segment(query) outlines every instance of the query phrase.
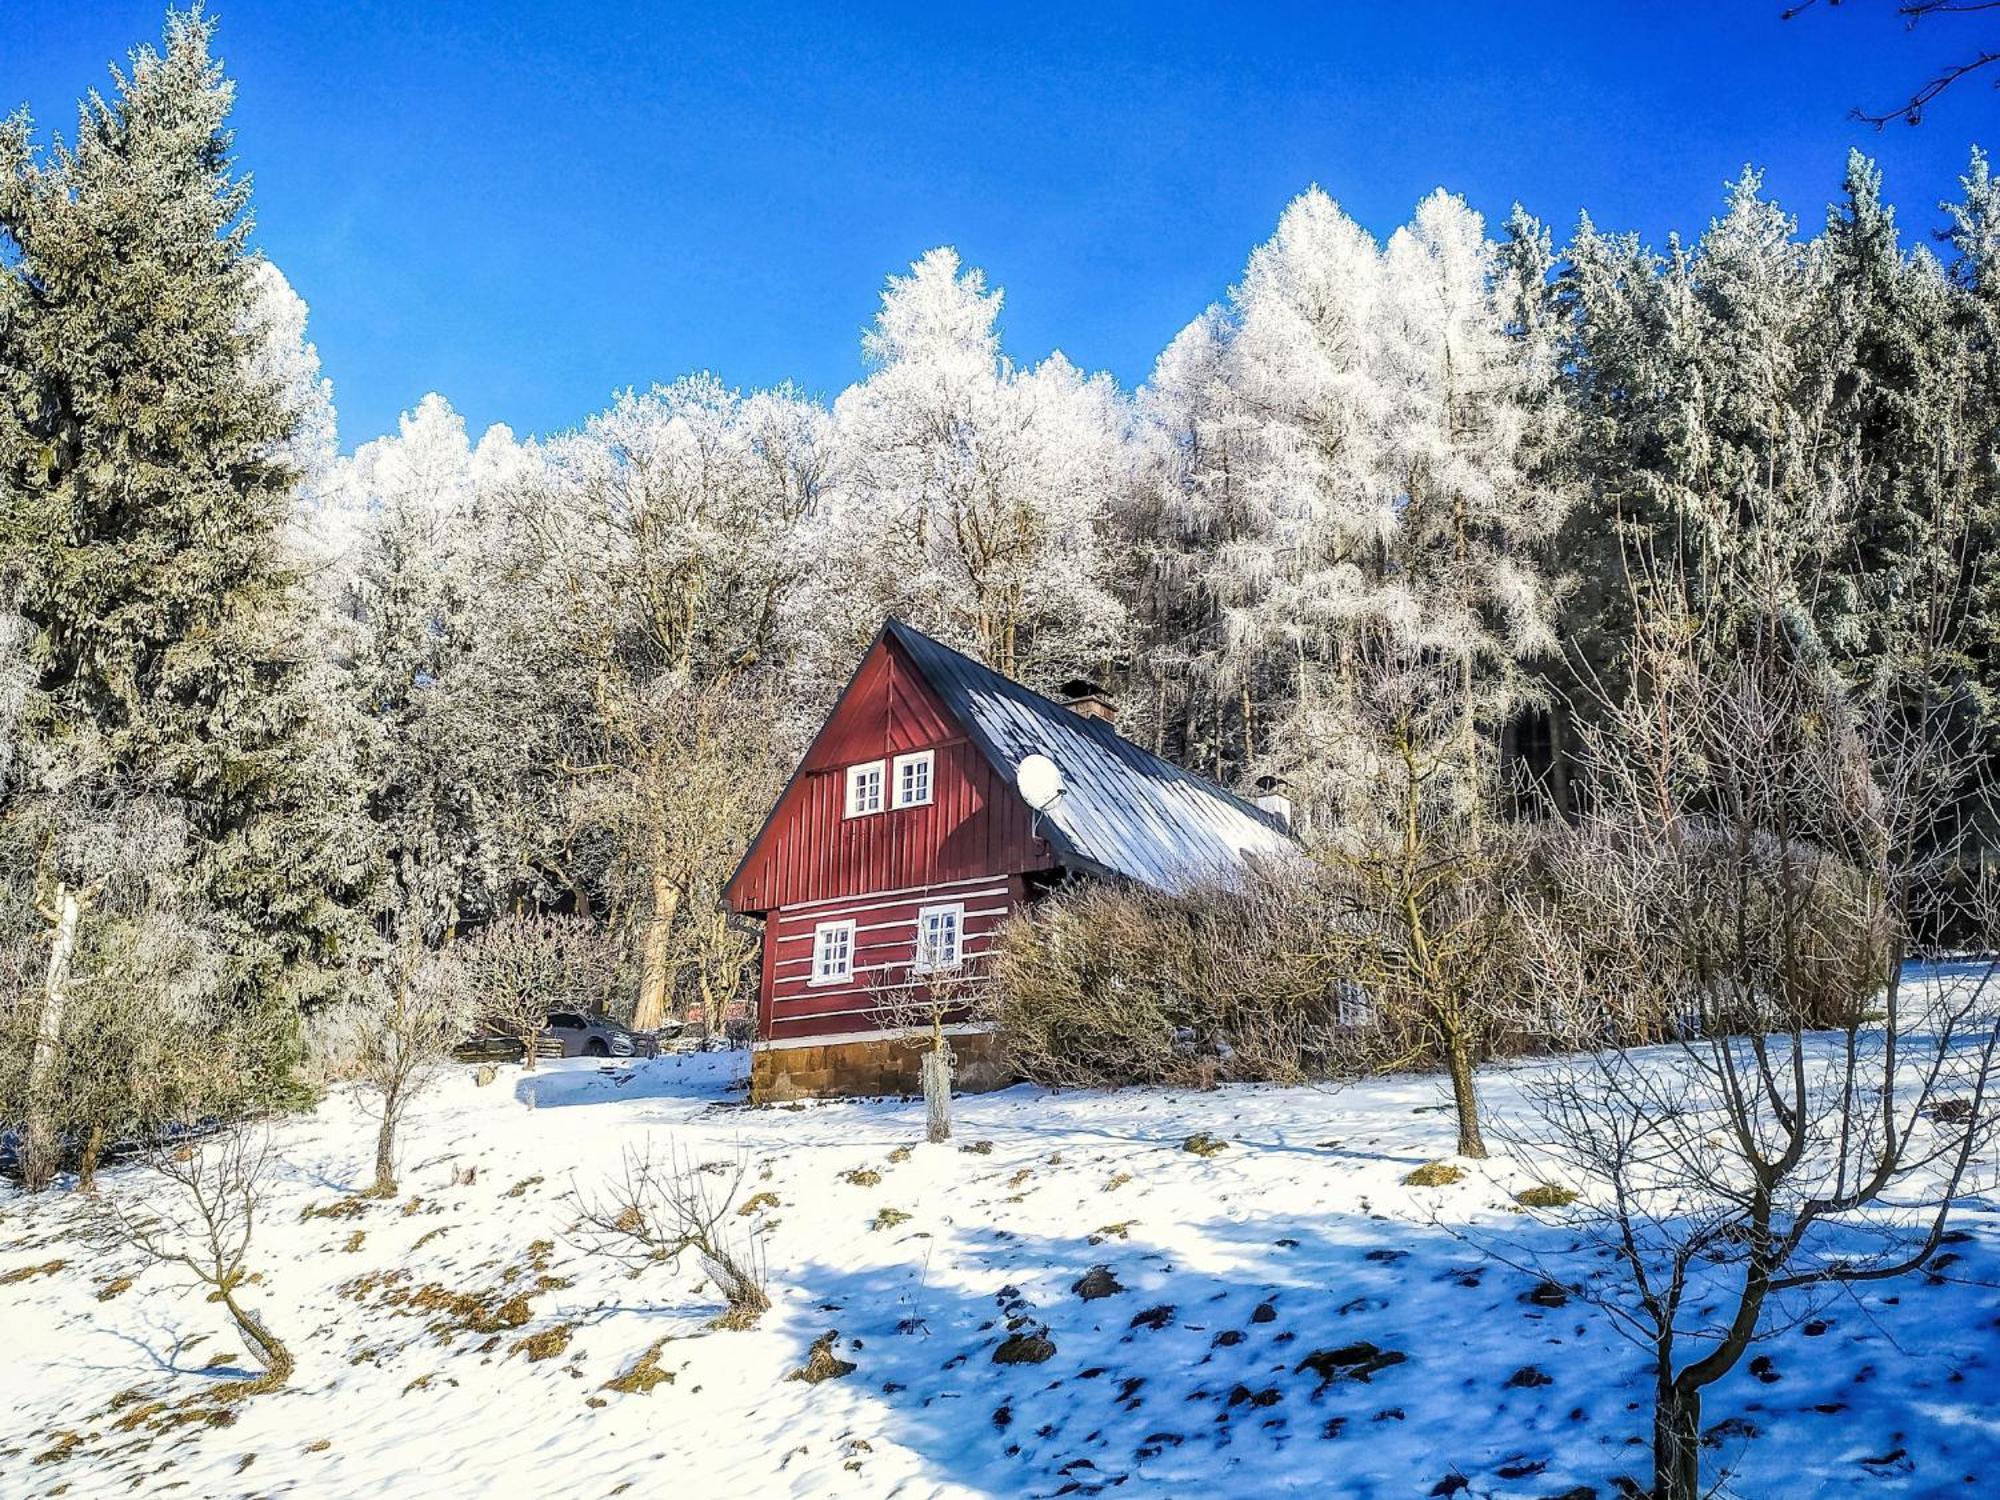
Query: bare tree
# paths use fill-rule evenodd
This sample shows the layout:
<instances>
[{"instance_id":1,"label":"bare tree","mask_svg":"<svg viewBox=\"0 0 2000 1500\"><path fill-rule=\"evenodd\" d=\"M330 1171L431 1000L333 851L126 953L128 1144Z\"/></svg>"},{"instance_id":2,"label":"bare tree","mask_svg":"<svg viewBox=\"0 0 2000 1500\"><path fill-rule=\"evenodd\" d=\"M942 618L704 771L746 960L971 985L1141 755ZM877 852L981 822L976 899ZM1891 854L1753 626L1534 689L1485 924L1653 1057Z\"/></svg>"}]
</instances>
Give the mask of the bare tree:
<instances>
[{"instance_id":1,"label":"bare tree","mask_svg":"<svg viewBox=\"0 0 2000 1500\"><path fill-rule=\"evenodd\" d=\"M385 977L386 991L367 1024L358 1061L359 1082L372 1097L378 1120L374 1180L366 1196L392 1198L398 1190L395 1167L396 1139L408 1106L428 1088L455 1045L466 1037L472 1015L466 992L465 968L450 953L435 953L407 943L392 959Z\"/></svg>"},{"instance_id":2,"label":"bare tree","mask_svg":"<svg viewBox=\"0 0 2000 1500\"><path fill-rule=\"evenodd\" d=\"M1588 745L1589 810L1578 827L1551 836L1542 873L1560 918L1542 925L1529 983L1579 1018L1635 1003L1671 1040L1665 1052L1639 1055L1603 1048L1554 1065L1528 1089L1530 1118L1509 1127L1510 1145L1545 1178L1574 1188L1581 1201L1550 1213L1600 1246L1623 1275L1585 1290L1655 1359L1653 1453L1656 1500L1693 1500L1700 1492L1702 1395L1759 1341L1801 1319L1842 1286L1908 1274L1936 1254L1953 1205L1972 1189L1997 1123L1990 1093L2000 1041L1992 962L1913 974L1922 935L1945 921L1990 944L1992 903L1947 912L1958 866L1953 818L1982 767L1949 704L1918 680L1896 694L1863 701L1814 658L1768 594L1765 610L1729 620L1665 609L1647 618L1629 700L1613 707Z\"/></svg>"},{"instance_id":3,"label":"bare tree","mask_svg":"<svg viewBox=\"0 0 2000 1500\"><path fill-rule=\"evenodd\" d=\"M1505 896L1524 864L1521 832L1491 818L1495 774L1485 763L1470 732L1477 703L1463 685L1463 664L1444 656L1383 646L1355 669L1360 685L1350 701L1369 746L1342 831L1328 839L1319 856L1337 874L1347 916L1336 966L1381 1012L1384 1040L1400 1039L1401 1054L1386 1059L1392 1066L1433 1059L1447 1070L1456 1114L1458 1155L1486 1157L1475 1075L1476 1063L1516 989L1510 944L1516 930Z\"/></svg>"},{"instance_id":4,"label":"bare tree","mask_svg":"<svg viewBox=\"0 0 2000 1500\"><path fill-rule=\"evenodd\" d=\"M603 1008L616 981L617 965L609 943L591 924L580 919L527 914L500 917L451 949L474 1009L491 1027L522 1045L524 1068L535 1068L538 1046L551 1010L597 1011Z\"/></svg>"},{"instance_id":5,"label":"bare tree","mask_svg":"<svg viewBox=\"0 0 2000 1500\"><path fill-rule=\"evenodd\" d=\"M1920 124L1929 105L1963 80L2000 62L2000 46L1987 45L1970 51L1963 59L1944 68L1894 108L1876 114L1857 106L1851 113L1854 118L1879 128L1896 119L1911 125ZM1912 31L1928 18L1971 15L2000 9L2000 0L1895 0L1895 11ZM1802 0L1782 11L1781 18L1787 22L1813 8L1818 0ZM1828 8L1837 8L1843 0L1827 0Z\"/></svg>"},{"instance_id":6,"label":"bare tree","mask_svg":"<svg viewBox=\"0 0 2000 1500\"><path fill-rule=\"evenodd\" d=\"M660 1265L674 1271L690 1251L724 1297L726 1307L715 1326L738 1329L751 1327L770 1307L761 1239L753 1222L738 1228L737 1199L746 1170L745 1162L695 1165L676 1153L661 1164L647 1152L625 1151L621 1175L607 1184L601 1199L583 1202L578 1244L590 1253L609 1255L637 1272Z\"/></svg>"},{"instance_id":7,"label":"bare tree","mask_svg":"<svg viewBox=\"0 0 2000 1500\"><path fill-rule=\"evenodd\" d=\"M872 990L882 1026L896 1032L902 1045L918 1053L920 1088L926 1104L926 1141L934 1144L949 1141L952 1133L952 1082L957 1061L951 1046L949 1028L971 1019L986 983L986 975L968 970L960 959L947 966L914 966L903 970L888 970Z\"/></svg>"},{"instance_id":8,"label":"bare tree","mask_svg":"<svg viewBox=\"0 0 2000 1500\"><path fill-rule=\"evenodd\" d=\"M193 1125L148 1154L146 1163L156 1189L123 1202L120 1196L106 1196L95 1220L100 1238L137 1251L152 1262L180 1268L209 1290L208 1300L222 1305L264 1366L262 1375L228 1388L223 1399L238 1399L282 1388L295 1370L295 1361L283 1341L241 1297L250 1276L249 1260L256 1228L265 1206L275 1159L269 1130L259 1126L237 1125L205 1133Z\"/></svg>"}]
</instances>

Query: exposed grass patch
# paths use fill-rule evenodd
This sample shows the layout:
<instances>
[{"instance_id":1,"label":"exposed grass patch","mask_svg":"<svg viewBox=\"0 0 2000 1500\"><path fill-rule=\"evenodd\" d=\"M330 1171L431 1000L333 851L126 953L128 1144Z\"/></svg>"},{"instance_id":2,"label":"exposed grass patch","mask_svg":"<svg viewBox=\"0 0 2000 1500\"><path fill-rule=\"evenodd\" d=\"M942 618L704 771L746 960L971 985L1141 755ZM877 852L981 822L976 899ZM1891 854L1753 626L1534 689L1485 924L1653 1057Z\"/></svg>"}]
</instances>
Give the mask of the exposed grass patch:
<instances>
[{"instance_id":1,"label":"exposed grass patch","mask_svg":"<svg viewBox=\"0 0 2000 1500\"><path fill-rule=\"evenodd\" d=\"M1514 1202L1524 1207L1534 1209L1557 1209L1569 1206L1578 1201L1579 1194L1566 1187L1546 1183L1536 1185L1515 1194Z\"/></svg>"},{"instance_id":2,"label":"exposed grass patch","mask_svg":"<svg viewBox=\"0 0 2000 1500\"><path fill-rule=\"evenodd\" d=\"M749 1216L762 1210L775 1208L781 1205L777 1193L769 1191L759 1191L746 1200L738 1209L739 1216Z\"/></svg>"},{"instance_id":3,"label":"exposed grass patch","mask_svg":"<svg viewBox=\"0 0 2000 1500\"><path fill-rule=\"evenodd\" d=\"M912 1217L908 1212L892 1207L885 1206L879 1210L870 1227L874 1230L890 1229L909 1221Z\"/></svg>"},{"instance_id":4,"label":"exposed grass patch","mask_svg":"<svg viewBox=\"0 0 2000 1500\"><path fill-rule=\"evenodd\" d=\"M343 1220L358 1217L367 1211L368 1201L360 1196L351 1196L333 1200L329 1203L316 1205L308 1204L300 1214L301 1223L319 1219Z\"/></svg>"},{"instance_id":5,"label":"exposed grass patch","mask_svg":"<svg viewBox=\"0 0 2000 1500\"><path fill-rule=\"evenodd\" d=\"M673 1383L676 1374L660 1367L660 1356L668 1340L663 1338L650 1346L625 1370L600 1388L626 1394L648 1394L661 1383Z\"/></svg>"},{"instance_id":6,"label":"exposed grass patch","mask_svg":"<svg viewBox=\"0 0 2000 1500\"><path fill-rule=\"evenodd\" d=\"M532 1363L560 1356L568 1349L574 1330L573 1324L559 1324L516 1341L510 1348L510 1353L524 1353Z\"/></svg>"},{"instance_id":7,"label":"exposed grass patch","mask_svg":"<svg viewBox=\"0 0 2000 1500\"><path fill-rule=\"evenodd\" d=\"M522 1198L532 1188L542 1184L545 1180L542 1175L536 1174L518 1181L503 1193L503 1197L513 1199Z\"/></svg>"},{"instance_id":8,"label":"exposed grass patch","mask_svg":"<svg viewBox=\"0 0 2000 1500\"><path fill-rule=\"evenodd\" d=\"M363 1305L371 1304L399 1316L427 1318L427 1329L445 1344L464 1332L495 1335L524 1327L532 1318L531 1296L554 1288L538 1284L534 1292L512 1291L502 1287L479 1290L458 1290L433 1282L411 1288L407 1273L399 1270L366 1274L341 1285L338 1294Z\"/></svg>"},{"instance_id":9,"label":"exposed grass patch","mask_svg":"<svg viewBox=\"0 0 2000 1500\"><path fill-rule=\"evenodd\" d=\"M35 1465L44 1465L63 1462L72 1456L84 1440L82 1434L73 1430L67 1430L55 1434L52 1445L32 1460Z\"/></svg>"},{"instance_id":10,"label":"exposed grass patch","mask_svg":"<svg viewBox=\"0 0 2000 1500\"><path fill-rule=\"evenodd\" d=\"M1406 1175L1402 1180L1405 1185L1416 1187L1444 1187L1461 1181L1465 1175L1463 1169L1447 1161L1437 1161L1420 1166Z\"/></svg>"},{"instance_id":11,"label":"exposed grass patch","mask_svg":"<svg viewBox=\"0 0 2000 1500\"><path fill-rule=\"evenodd\" d=\"M95 1294L98 1301L107 1302L121 1295L134 1285L134 1278L128 1276L115 1278L104 1283Z\"/></svg>"},{"instance_id":12,"label":"exposed grass patch","mask_svg":"<svg viewBox=\"0 0 2000 1500\"><path fill-rule=\"evenodd\" d=\"M812 1343L805 1362L786 1376L787 1381L798 1381L813 1384L850 1375L857 1368L853 1362L843 1360L834 1355L833 1347L838 1338L838 1330L829 1330Z\"/></svg>"},{"instance_id":13,"label":"exposed grass patch","mask_svg":"<svg viewBox=\"0 0 2000 1500\"><path fill-rule=\"evenodd\" d=\"M995 1364L1010 1365L1044 1363L1056 1354L1056 1345L1047 1337L1046 1330L1014 1333L994 1349L992 1359Z\"/></svg>"},{"instance_id":14,"label":"exposed grass patch","mask_svg":"<svg viewBox=\"0 0 2000 1500\"><path fill-rule=\"evenodd\" d=\"M1231 1143L1205 1132L1196 1132L1185 1139L1181 1144L1181 1149L1202 1158L1212 1157L1229 1148Z\"/></svg>"},{"instance_id":15,"label":"exposed grass patch","mask_svg":"<svg viewBox=\"0 0 2000 1500\"><path fill-rule=\"evenodd\" d=\"M874 1169L865 1167L857 1167L840 1174L840 1179L852 1185L864 1188L878 1186L882 1179L882 1174Z\"/></svg>"},{"instance_id":16,"label":"exposed grass patch","mask_svg":"<svg viewBox=\"0 0 2000 1500\"><path fill-rule=\"evenodd\" d=\"M1118 1171L1113 1173L1103 1186L1102 1191L1109 1192L1114 1191L1135 1180L1130 1172Z\"/></svg>"},{"instance_id":17,"label":"exposed grass patch","mask_svg":"<svg viewBox=\"0 0 2000 1500\"><path fill-rule=\"evenodd\" d=\"M913 1147L905 1143L895 1148L888 1153L888 1159L891 1163L899 1164L908 1160L913 1153Z\"/></svg>"},{"instance_id":18,"label":"exposed grass patch","mask_svg":"<svg viewBox=\"0 0 2000 1500\"><path fill-rule=\"evenodd\" d=\"M343 1253L357 1253L362 1249L366 1239L366 1230L355 1229L351 1232L342 1247Z\"/></svg>"},{"instance_id":19,"label":"exposed grass patch","mask_svg":"<svg viewBox=\"0 0 2000 1500\"><path fill-rule=\"evenodd\" d=\"M66 1261L58 1258L41 1264L24 1266L0 1275L0 1285L9 1285L22 1283L38 1276L47 1276L59 1273L66 1266Z\"/></svg>"},{"instance_id":20,"label":"exposed grass patch","mask_svg":"<svg viewBox=\"0 0 2000 1500\"><path fill-rule=\"evenodd\" d=\"M1129 1233L1136 1220L1126 1220L1102 1226L1087 1237L1090 1245L1097 1245L1111 1239L1123 1241L1129 1239Z\"/></svg>"}]
</instances>

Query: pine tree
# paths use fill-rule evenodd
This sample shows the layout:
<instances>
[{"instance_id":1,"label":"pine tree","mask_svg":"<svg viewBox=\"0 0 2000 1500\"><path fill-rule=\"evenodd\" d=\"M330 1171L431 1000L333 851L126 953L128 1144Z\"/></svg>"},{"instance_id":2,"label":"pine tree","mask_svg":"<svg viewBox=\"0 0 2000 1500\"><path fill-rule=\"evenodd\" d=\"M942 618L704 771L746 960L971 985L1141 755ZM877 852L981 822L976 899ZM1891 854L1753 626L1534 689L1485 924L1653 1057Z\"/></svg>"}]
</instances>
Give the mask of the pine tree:
<instances>
[{"instance_id":1,"label":"pine tree","mask_svg":"<svg viewBox=\"0 0 2000 1500\"><path fill-rule=\"evenodd\" d=\"M0 228L13 248L7 316L0 330L0 472L6 568L15 607L29 625L35 679L22 730L40 749L39 783L17 788L15 804L61 798L102 807L140 796L176 807L190 829L188 889L211 906L230 957L216 999L229 1023L245 1032L244 1064L266 1096L281 1090L296 1052L300 1010L339 992L357 931L351 908L367 873L348 771L320 720L299 587L279 548L297 477L284 460L299 419L276 380L257 368L256 264L247 247L249 186L234 173L226 122L233 89L209 54L213 23L198 13L170 16L164 52L140 48L109 100L94 94L83 104L76 141L39 151L25 115L0 128Z\"/></svg>"}]
</instances>

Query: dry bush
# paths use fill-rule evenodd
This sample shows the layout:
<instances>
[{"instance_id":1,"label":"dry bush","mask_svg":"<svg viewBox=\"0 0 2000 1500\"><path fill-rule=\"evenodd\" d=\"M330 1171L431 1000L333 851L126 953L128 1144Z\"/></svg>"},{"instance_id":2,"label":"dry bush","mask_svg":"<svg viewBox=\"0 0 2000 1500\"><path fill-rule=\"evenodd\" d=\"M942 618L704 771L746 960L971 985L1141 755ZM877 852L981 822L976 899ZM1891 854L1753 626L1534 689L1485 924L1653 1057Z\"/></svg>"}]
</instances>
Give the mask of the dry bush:
<instances>
[{"instance_id":1,"label":"dry bush","mask_svg":"<svg viewBox=\"0 0 2000 1500\"><path fill-rule=\"evenodd\" d=\"M736 1200L748 1167L740 1158L725 1172L710 1174L676 1154L661 1164L647 1152L625 1152L621 1176L609 1182L600 1198L582 1202L582 1216L575 1242L588 1253L607 1256L628 1265L635 1273L659 1265L674 1271L690 1251L725 1298L726 1307L715 1326L736 1329L751 1327L770 1306L761 1238L757 1224L736 1213Z\"/></svg>"},{"instance_id":2,"label":"dry bush","mask_svg":"<svg viewBox=\"0 0 2000 1500\"><path fill-rule=\"evenodd\" d=\"M1372 1008L1352 980L1350 916L1328 871L1303 860L1257 871L1237 885L1170 894L1143 887L1092 883L1059 894L1005 925L994 953L986 1011L1006 1036L1016 1064L1033 1080L1061 1088L1129 1084L1201 1085L1221 1080L1301 1081L1357 1065L1374 1049Z\"/></svg>"}]
</instances>

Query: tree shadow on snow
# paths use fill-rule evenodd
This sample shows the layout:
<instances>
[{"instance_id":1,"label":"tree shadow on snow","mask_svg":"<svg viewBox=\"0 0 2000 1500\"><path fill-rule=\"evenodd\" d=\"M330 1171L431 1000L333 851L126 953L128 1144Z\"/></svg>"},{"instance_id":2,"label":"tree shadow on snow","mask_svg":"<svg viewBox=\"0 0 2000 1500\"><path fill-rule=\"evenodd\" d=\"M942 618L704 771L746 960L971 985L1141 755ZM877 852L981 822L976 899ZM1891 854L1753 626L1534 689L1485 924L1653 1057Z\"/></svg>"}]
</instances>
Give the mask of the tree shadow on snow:
<instances>
[{"instance_id":1,"label":"tree shadow on snow","mask_svg":"<svg viewBox=\"0 0 2000 1500\"><path fill-rule=\"evenodd\" d=\"M1563 1266L1569 1289L1545 1283L1439 1228L1354 1215L1298 1215L1172 1226L1175 1243L1199 1245L1202 1264L1184 1263L1140 1232L1101 1243L1017 1235L1003 1229L953 1230L950 1256L901 1243L914 1259L862 1269L815 1261L784 1272L823 1322L801 1332L841 1331L835 1353L858 1367L836 1386L783 1386L793 1400L853 1403L851 1429L914 1449L928 1473L992 1495L1249 1492L1332 1487L1344 1496L1557 1496L1586 1485L1610 1497L1614 1475L1648 1479L1650 1362L1573 1290L1607 1264L1572 1236L1525 1220L1507 1227L1507 1259ZM2000 1433L1932 1414L1932 1403L1998 1361L1990 1315L1966 1318L1966 1292L1905 1283L1900 1306L1854 1312L1816 1340L1796 1330L1770 1345L1762 1378L1743 1367L1710 1392L1707 1417L1717 1439L1704 1471L1740 1468L1746 1493L1785 1493L1801 1443L1855 1483L1882 1475L1862 1463L1916 1434L1934 1485L2000 1465Z\"/></svg>"}]
</instances>

